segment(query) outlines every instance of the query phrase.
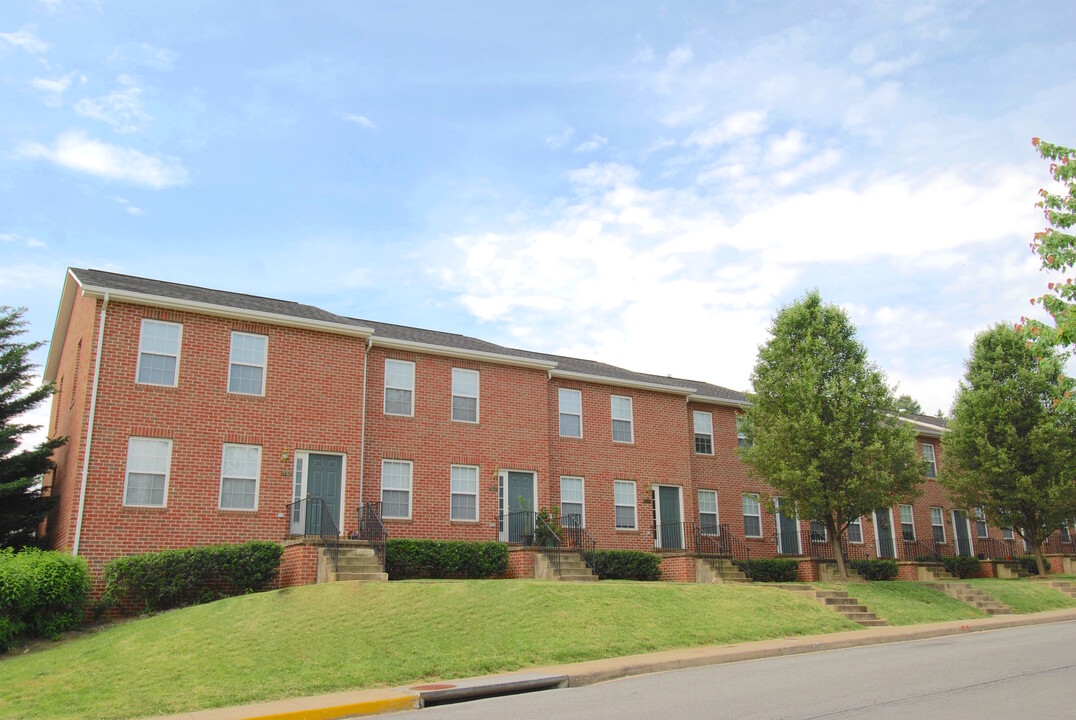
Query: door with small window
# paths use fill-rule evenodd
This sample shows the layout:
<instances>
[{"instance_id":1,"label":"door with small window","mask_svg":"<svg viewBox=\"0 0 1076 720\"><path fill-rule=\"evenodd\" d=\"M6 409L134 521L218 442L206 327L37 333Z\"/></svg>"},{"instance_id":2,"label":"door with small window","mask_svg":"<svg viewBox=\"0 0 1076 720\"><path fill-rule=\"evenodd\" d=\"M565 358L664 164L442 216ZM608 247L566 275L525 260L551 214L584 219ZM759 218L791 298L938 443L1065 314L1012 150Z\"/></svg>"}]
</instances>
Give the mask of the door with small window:
<instances>
[{"instance_id":1,"label":"door with small window","mask_svg":"<svg viewBox=\"0 0 1076 720\"><path fill-rule=\"evenodd\" d=\"M661 485L653 488L657 525L655 535L655 547L666 550L680 550L684 548L681 496L681 488L677 486L669 486Z\"/></svg>"},{"instance_id":2,"label":"door with small window","mask_svg":"<svg viewBox=\"0 0 1076 720\"><path fill-rule=\"evenodd\" d=\"M896 558L896 554L893 530L892 516L892 512L891 508L879 508L874 513L874 521L876 534L877 554L879 558Z\"/></svg>"},{"instance_id":3,"label":"door with small window","mask_svg":"<svg viewBox=\"0 0 1076 720\"><path fill-rule=\"evenodd\" d=\"M778 553L782 555L798 555L802 553L799 528L799 523L795 508L792 503L787 502L778 496L774 501L777 524L777 545Z\"/></svg>"},{"instance_id":4,"label":"door with small window","mask_svg":"<svg viewBox=\"0 0 1076 720\"><path fill-rule=\"evenodd\" d=\"M961 556L969 556L973 555L973 551L968 513L962 510L952 510L952 518L957 554Z\"/></svg>"}]
</instances>

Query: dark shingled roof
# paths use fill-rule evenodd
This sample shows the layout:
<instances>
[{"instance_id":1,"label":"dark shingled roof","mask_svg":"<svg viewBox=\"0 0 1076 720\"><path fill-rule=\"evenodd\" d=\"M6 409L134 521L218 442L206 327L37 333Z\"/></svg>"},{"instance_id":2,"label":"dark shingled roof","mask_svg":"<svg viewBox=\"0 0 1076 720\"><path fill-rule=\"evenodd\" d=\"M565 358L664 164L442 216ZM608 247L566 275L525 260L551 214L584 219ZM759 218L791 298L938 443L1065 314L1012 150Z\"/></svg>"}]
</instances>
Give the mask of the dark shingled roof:
<instances>
[{"instance_id":1,"label":"dark shingled roof","mask_svg":"<svg viewBox=\"0 0 1076 720\"><path fill-rule=\"evenodd\" d=\"M935 416L911 413L901 413L901 417L923 423L935 426L944 429L948 427L948 422L946 419Z\"/></svg>"}]
</instances>

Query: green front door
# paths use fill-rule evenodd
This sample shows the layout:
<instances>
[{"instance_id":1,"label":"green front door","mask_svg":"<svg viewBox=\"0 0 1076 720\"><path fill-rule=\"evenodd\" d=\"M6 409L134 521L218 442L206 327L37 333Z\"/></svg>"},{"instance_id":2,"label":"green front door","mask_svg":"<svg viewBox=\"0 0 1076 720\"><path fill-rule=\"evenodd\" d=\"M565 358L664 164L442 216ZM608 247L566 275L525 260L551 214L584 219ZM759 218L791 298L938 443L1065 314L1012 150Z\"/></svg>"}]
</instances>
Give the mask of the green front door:
<instances>
[{"instance_id":1,"label":"green front door","mask_svg":"<svg viewBox=\"0 0 1076 720\"><path fill-rule=\"evenodd\" d=\"M528 472L508 471L506 478L501 478L501 507L506 516L502 521L507 521L502 527L502 538L510 543L527 542L533 537L533 514L535 510L534 493L534 475Z\"/></svg>"},{"instance_id":2,"label":"green front door","mask_svg":"<svg viewBox=\"0 0 1076 720\"><path fill-rule=\"evenodd\" d=\"M956 540L957 554L961 556L972 556L972 551L967 511L953 510L952 513L953 518L954 532Z\"/></svg>"},{"instance_id":3,"label":"green front door","mask_svg":"<svg viewBox=\"0 0 1076 720\"><path fill-rule=\"evenodd\" d=\"M658 533L659 547L663 549L683 549L682 530L682 523L680 509L680 488L671 486L657 486L657 497L659 512L659 524Z\"/></svg>"},{"instance_id":4,"label":"green front door","mask_svg":"<svg viewBox=\"0 0 1076 720\"><path fill-rule=\"evenodd\" d=\"M774 502L777 513L777 542L778 554L785 555L797 555L801 553L798 519L794 508L791 503L787 503L781 498L775 498Z\"/></svg>"},{"instance_id":5,"label":"green front door","mask_svg":"<svg viewBox=\"0 0 1076 720\"><path fill-rule=\"evenodd\" d=\"M893 531L891 520L891 510L888 508L878 508L874 514L879 558L896 558L896 554Z\"/></svg>"},{"instance_id":6,"label":"green front door","mask_svg":"<svg viewBox=\"0 0 1076 720\"><path fill-rule=\"evenodd\" d=\"M323 501L339 535L340 520L341 488L343 457L336 455L309 454L308 464L307 495L310 499L318 499ZM323 529L321 503L309 503L306 520L306 534L322 534L327 531L332 532L328 526Z\"/></svg>"}]
</instances>

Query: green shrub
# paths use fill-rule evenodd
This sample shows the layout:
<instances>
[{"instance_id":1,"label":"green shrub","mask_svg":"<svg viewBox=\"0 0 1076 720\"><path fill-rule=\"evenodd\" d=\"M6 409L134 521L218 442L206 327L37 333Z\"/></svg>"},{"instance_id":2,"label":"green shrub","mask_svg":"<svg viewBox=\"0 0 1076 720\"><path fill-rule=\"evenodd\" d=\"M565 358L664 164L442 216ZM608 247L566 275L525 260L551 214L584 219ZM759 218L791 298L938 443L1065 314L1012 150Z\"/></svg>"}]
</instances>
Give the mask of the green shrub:
<instances>
[{"instance_id":1,"label":"green shrub","mask_svg":"<svg viewBox=\"0 0 1076 720\"><path fill-rule=\"evenodd\" d=\"M149 610L157 610L210 601L223 597L248 593L264 589L277 578L283 548L279 543L265 541L253 541L241 544L206 546L119 557L109 562L105 569L105 605L130 600L142 604Z\"/></svg>"},{"instance_id":2,"label":"green shrub","mask_svg":"<svg viewBox=\"0 0 1076 720\"><path fill-rule=\"evenodd\" d=\"M977 557L969 556L959 556L950 556L942 558L942 565L951 574L961 579L965 578L978 577L981 571L981 564Z\"/></svg>"},{"instance_id":3,"label":"green shrub","mask_svg":"<svg viewBox=\"0 0 1076 720\"><path fill-rule=\"evenodd\" d=\"M399 580L421 578L448 578L467 579L488 578L503 575L508 571L508 552L506 543L494 542L440 541L430 540L389 539L386 545L385 570L391 580Z\"/></svg>"},{"instance_id":4,"label":"green shrub","mask_svg":"<svg viewBox=\"0 0 1076 720\"><path fill-rule=\"evenodd\" d=\"M654 581L659 579L661 558L657 554L647 552L623 550L600 550L595 552L594 569L600 580L626 580Z\"/></svg>"},{"instance_id":5,"label":"green shrub","mask_svg":"<svg viewBox=\"0 0 1076 720\"><path fill-rule=\"evenodd\" d=\"M1038 575L1038 568L1034 555L1022 555L1020 556L1014 556L1011 561L1017 564L1025 570L1030 575ZM1044 557L1044 568L1048 573L1051 569L1051 564L1049 560Z\"/></svg>"},{"instance_id":6,"label":"green shrub","mask_svg":"<svg viewBox=\"0 0 1076 720\"><path fill-rule=\"evenodd\" d=\"M895 560L889 559L868 559L864 560L854 560L849 563L851 567L857 571L865 580L872 581L882 581L891 580L897 576L898 572L898 566Z\"/></svg>"},{"instance_id":7,"label":"green shrub","mask_svg":"<svg viewBox=\"0 0 1076 720\"><path fill-rule=\"evenodd\" d=\"M749 564L738 561L734 561L737 566L748 575L755 582L796 582L798 578L799 561L793 559L781 558L762 558L751 560Z\"/></svg>"},{"instance_id":8,"label":"green shrub","mask_svg":"<svg viewBox=\"0 0 1076 720\"><path fill-rule=\"evenodd\" d=\"M64 553L27 549L17 553L9 548L0 550L0 653L9 648L19 636L56 638L61 632L76 628L80 622L90 584L90 577L85 560Z\"/></svg>"}]
</instances>

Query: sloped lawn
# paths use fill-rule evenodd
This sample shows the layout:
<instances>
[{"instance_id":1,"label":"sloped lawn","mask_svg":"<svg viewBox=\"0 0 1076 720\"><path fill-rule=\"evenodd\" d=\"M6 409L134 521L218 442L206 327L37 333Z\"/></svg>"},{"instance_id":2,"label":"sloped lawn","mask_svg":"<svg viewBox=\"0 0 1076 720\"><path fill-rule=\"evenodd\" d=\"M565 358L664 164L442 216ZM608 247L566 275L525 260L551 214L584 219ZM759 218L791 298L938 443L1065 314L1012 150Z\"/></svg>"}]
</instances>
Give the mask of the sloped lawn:
<instances>
[{"instance_id":1,"label":"sloped lawn","mask_svg":"<svg viewBox=\"0 0 1076 720\"><path fill-rule=\"evenodd\" d=\"M1076 598L1071 598L1042 581L1023 579L973 579L965 581L1011 608L1016 613L1029 613L1076 607Z\"/></svg>"},{"instance_id":2,"label":"sloped lawn","mask_svg":"<svg viewBox=\"0 0 1076 720\"><path fill-rule=\"evenodd\" d=\"M988 617L984 613L943 593L915 582L897 581L852 583L833 587L843 589L890 625L894 626Z\"/></svg>"}]
</instances>

